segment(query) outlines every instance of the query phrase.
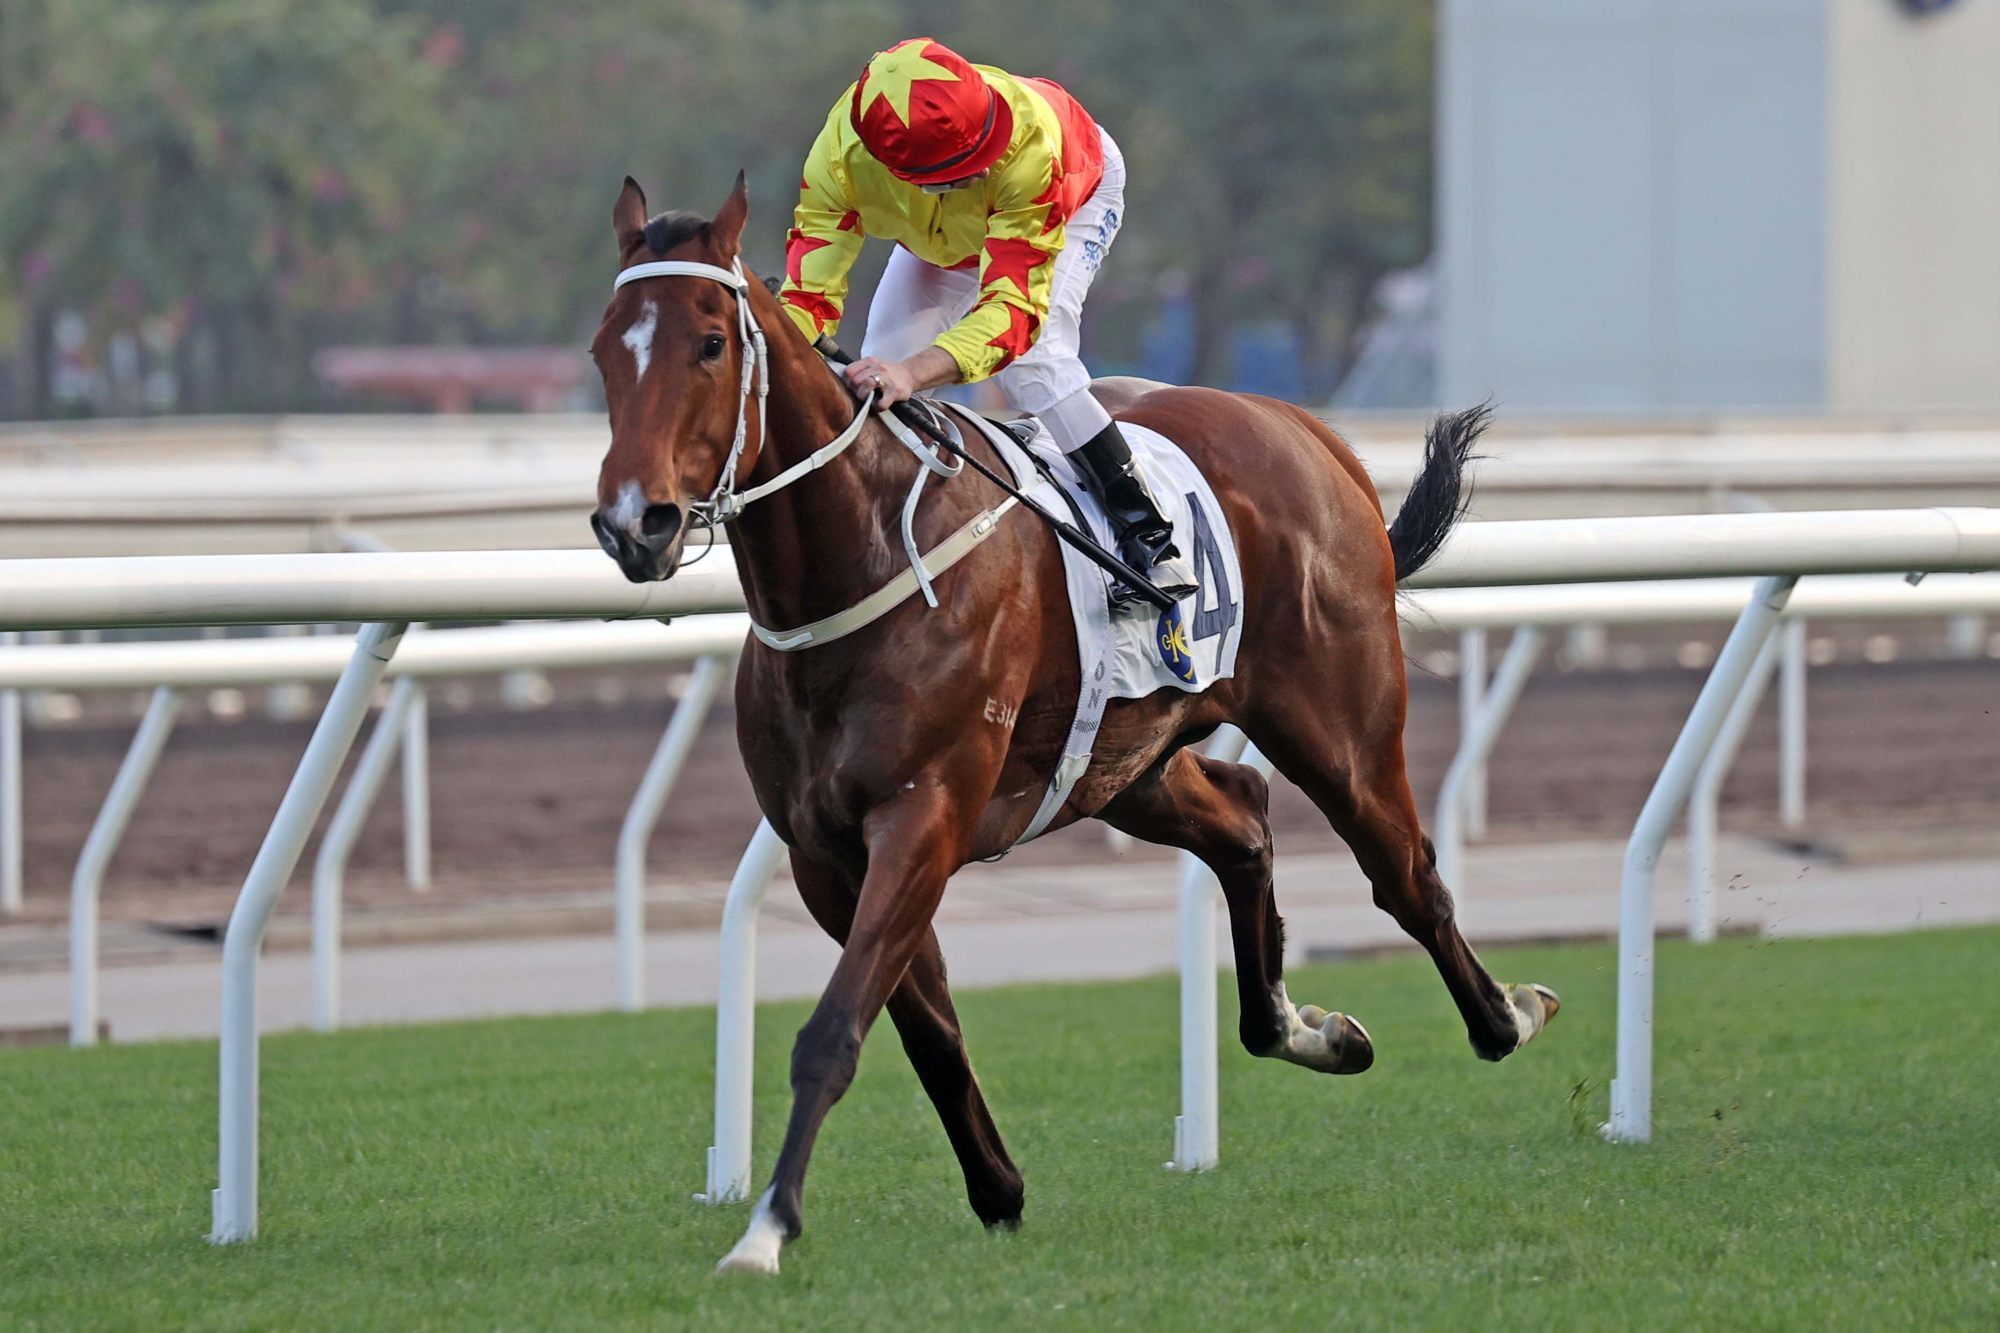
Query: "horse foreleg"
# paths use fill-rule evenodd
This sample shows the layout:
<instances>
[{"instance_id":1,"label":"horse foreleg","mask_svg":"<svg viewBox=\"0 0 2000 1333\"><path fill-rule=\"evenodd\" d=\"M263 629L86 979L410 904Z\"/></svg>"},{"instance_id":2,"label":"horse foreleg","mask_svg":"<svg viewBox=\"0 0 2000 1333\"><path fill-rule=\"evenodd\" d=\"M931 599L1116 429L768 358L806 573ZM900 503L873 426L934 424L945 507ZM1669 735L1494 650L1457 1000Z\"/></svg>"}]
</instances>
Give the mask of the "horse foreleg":
<instances>
[{"instance_id":1,"label":"horse foreleg","mask_svg":"<svg viewBox=\"0 0 2000 1333\"><path fill-rule=\"evenodd\" d=\"M926 928L924 939L886 1005L913 1067L931 1099L963 1171L968 1200L976 1215L988 1227L1017 1225L1023 1208L1024 1184L994 1122L969 1061L946 979L945 963L933 928ZM818 923L838 942L847 943L858 895L849 878L793 852L792 865L801 896Z\"/></svg>"},{"instance_id":2,"label":"horse foreleg","mask_svg":"<svg viewBox=\"0 0 2000 1333\"><path fill-rule=\"evenodd\" d=\"M1252 1055L1282 1059L1326 1073L1359 1074L1373 1063L1370 1037L1355 1019L1312 1006L1296 1007L1289 998L1282 975L1283 929L1273 893L1271 839L1267 817L1268 787L1259 773L1248 766L1222 762L1184 748L1119 794L1098 816L1131 836L1192 852L1218 876L1228 908L1240 1001L1239 1038Z\"/></svg>"},{"instance_id":3,"label":"horse foreleg","mask_svg":"<svg viewBox=\"0 0 2000 1333\"><path fill-rule=\"evenodd\" d=\"M841 956L816 1009L796 1038L791 1064L792 1112L770 1185L758 1200L743 1238L718 1264L718 1270L776 1273L782 1245L800 1235L803 1179L814 1142L826 1114L851 1084L862 1042L921 947L950 872L962 861L963 833L948 802L930 788L921 799L912 788L910 796L874 811L864 823L869 862Z\"/></svg>"}]
</instances>

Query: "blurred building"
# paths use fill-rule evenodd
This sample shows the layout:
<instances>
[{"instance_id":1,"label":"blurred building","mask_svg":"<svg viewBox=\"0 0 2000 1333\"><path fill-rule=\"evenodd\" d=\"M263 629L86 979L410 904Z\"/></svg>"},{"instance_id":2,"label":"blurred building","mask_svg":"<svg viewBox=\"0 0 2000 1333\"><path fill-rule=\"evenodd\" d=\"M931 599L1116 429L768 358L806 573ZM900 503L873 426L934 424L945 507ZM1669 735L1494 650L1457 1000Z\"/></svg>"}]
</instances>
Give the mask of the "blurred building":
<instances>
[{"instance_id":1,"label":"blurred building","mask_svg":"<svg viewBox=\"0 0 2000 1333\"><path fill-rule=\"evenodd\" d=\"M2000 0L1441 0L1439 87L1439 398L1450 403L1496 394L1507 407L1625 411L1766 407L1813 409L2000 408Z\"/></svg>"}]
</instances>

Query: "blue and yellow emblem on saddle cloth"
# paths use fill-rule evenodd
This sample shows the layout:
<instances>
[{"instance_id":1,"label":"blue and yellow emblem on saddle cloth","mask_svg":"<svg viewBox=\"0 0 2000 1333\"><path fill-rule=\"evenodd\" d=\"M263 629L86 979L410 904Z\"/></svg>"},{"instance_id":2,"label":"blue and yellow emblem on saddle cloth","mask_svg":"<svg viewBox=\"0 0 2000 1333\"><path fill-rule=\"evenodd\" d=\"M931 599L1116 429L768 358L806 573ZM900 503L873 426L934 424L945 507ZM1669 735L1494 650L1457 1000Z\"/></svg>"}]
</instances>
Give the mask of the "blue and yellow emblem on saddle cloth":
<instances>
[{"instance_id":1,"label":"blue and yellow emblem on saddle cloth","mask_svg":"<svg viewBox=\"0 0 2000 1333\"><path fill-rule=\"evenodd\" d=\"M1161 660L1167 670L1184 683L1193 684L1196 679L1196 663L1187 636L1185 622L1179 603L1175 603L1172 607L1160 614L1155 633L1155 642Z\"/></svg>"}]
</instances>

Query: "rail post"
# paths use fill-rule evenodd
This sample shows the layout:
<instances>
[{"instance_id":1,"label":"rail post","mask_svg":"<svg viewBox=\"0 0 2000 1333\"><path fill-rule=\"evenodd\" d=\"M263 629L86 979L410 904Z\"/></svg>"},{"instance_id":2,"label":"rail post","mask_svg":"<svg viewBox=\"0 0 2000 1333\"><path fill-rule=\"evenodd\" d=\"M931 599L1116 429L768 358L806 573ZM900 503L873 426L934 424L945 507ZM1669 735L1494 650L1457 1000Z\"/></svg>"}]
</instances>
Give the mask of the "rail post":
<instances>
[{"instance_id":1,"label":"rail post","mask_svg":"<svg viewBox=\"0 0 2000 1333\"><path fill-rule=\"evenodd\" d=\"M644 916L646 848L663 807L678 778L725 676L731 658L713 653L697 660L685 692L674 710L623 819L617 846L615 891L616 983L619 1007L630 1012L644 1007Z\"/></svg>"},{"instance_id":2,"label":"rail post","mask_svg":"<svg viewBox=\"0 0 2000 1333\"><path fill-rule=\"evenodd\" d=\"M401 677L395 683L320 842L315 861L312 890L312 1026L319 1031L333 1031L339 1026L342 907L345 870L355 843L401 745L408 714L421 687L414 677Z\"/></svg>"},{"instance_id":3,"label":"rail post","mask_svg":"<svg viewBox=\"0 0 2000 1333\"><path fill-rule=\"evenodd\" d=\"M432 858L428 694L424 684L414 678L405 678L412 685L404 717L401 750L402 797L404 813L404 857L406 882L413 891L426 892L432 885Z\"/></svg>"},{"instance_id":4,"label":"rail post","mask_svg":"<svg viewBox=\"0 0 2000 1333\"><path fill-rule=\"evenodd\" d=\"M1775 629L1798 578L1795 574L1761 577L1752 598L1737 620L1646 801L1627 846L1622 869L1618 947L1616 1075L1611 1085L1611 1113L1603 1134L1613 1142L1644 1142L1650 1139L1653 1038L1653 892L1655 871L1666 837L1685 806L1692 784L1724 719Z\"/></svg>"},{"instance_id":5,"label":"rail post","mask_svg":"<svg viewBox=\"0 0 2000 1333\"><path fill-rule=\"evenodd\" d=\"M1173 1153L1168 1168L1190 1173L1213 1169L1219 1161L1219 1104L1216 913L1219 884L1211 870L1189 851L1180 854L1178 945L1180 971L1181 1111L1175 1120ZM1224 727L1209 744L1205 753L1213 759L1239 761L1249 742L1236 727Z\"/></svg>"},{"instance_id":6,"label":"rail post","mask_svg":"<svg viewBox=\"0 0 2000 1333\"><path fill-rule=\"evenodd\" d=\"M24 899L23 841L22 700L18 690L0 691L0 915L14 915L22 912ZM22 640L19 631L0 631L0 649L18 646Z\"/></svg>"},{"instance_id":7,"label":"rail post","mask_svg":"<svg viewBox=\"0 0 2000 1333\"><path fill-rule=\"evenodd\" d=\"M714 1205L746 1201L750 1196L757 912L787 848L766 819L761 821L734 875L725 904L720 940L721 962L718 993L714 1142L707 1154L705 1191L696 1199Z\"/></svg>"},{"instance_id":8,"label":"rail post","mask_svg":"<svg viewBox=\"0 0 2000 1333\"><path fill-rule=\"evenodd\" d=\"M364 718L372 696L407 627L398 621L365 624L357 637L354 652L330 696L233 909L224 942L221 1019L218 1130L218 1186L212 1194L212 1243L223 1244L254 1239L258 1223L258 1044L256 994L258 956L270 916Z\"/></svg>"},{"instance_id":9,"label":"rail post","mask_svg":"<svg viewBox=\"0 0 2000 1333\"><path fill-rule=\"evenodd\" d=\"M70 928L71 1007L70 1042L71 1046L96 1045L99 1019L98 954L99 904L103 877L175 723L182 692L175 686L156 687L131 743L82 848L72 880Z\"/></svg>"},{"instance_id":10,"label":"rail post","mask_svg":"<svg viewBox=\"0 0 2000 1333\"><path fill-rule=\"evenodd\" d=\"M1785 829L1800 829L1806 825L1806 786L1808 627L1804 619L1792 619L1784 626L1779 684L1780 776L1780 820Z\"/></svg>"},{"instance_id":11,"label":"rail post","mask_svg":"<svg viewBox=\"0 0 2000 1333\"><path fill-rule=\"evenodd\" d=\"M1487 685L1487 630L1480 628L1461 630L1458 689L1460 734L1460 746L1464 749L1471 737L1475 720L1481 709ZM1465 792L1465 837L1471 842L1485 837L1488 808L1486 776L1486 763L1482 760L1467 780Z\"/></svg>"},{"instance_id":12,"label":"rail post","mask_svg":"<svg viewBox=\"0 0 2000 1333\"><path fill-rule=\"evenodd\" d=\"M1697 943L1711 942L1715 935L1715 887L1720 793L1748 727L1765 693L1777 656L1779 636L1775 635L1765 641L1741 690L1737 693L1696 776L1687 811L1687 879L1688 939Z\"/></svg>"},{"instance_id":13,"label":"rail post","mask_svg":"<svg viewBox=\"0 0 2000 1333\"><path fill-rule=\"evenodd\" d=\"M1433 831L1439 877L1455 891L1461 886L1468 785L1485 765L1541 651L1546 635L1539 625L1518 626L1501 661L1441 786Z\"/></svg>"}]
</instances>

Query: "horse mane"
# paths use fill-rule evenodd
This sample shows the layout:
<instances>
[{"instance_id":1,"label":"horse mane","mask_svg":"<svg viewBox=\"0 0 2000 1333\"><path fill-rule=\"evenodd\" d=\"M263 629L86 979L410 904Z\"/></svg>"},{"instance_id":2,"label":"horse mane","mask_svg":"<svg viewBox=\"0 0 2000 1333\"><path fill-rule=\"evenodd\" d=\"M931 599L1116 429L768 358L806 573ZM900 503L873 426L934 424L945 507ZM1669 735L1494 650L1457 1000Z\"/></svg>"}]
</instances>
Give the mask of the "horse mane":
<instances>
[{"instance_id":1,"label":"horse mane","mask_svg":"<svg viewBox=\"0 0 2000 1333\"><path fill-rule=\"evenodd\" d=\"M671 210L662 213L648 221L643 232L649 251L655 256L663 256L678 245L692 239L704 230L708 224L708 219L697 213L679 210Z\"/></svg>"}]
</instances>

